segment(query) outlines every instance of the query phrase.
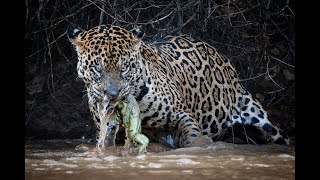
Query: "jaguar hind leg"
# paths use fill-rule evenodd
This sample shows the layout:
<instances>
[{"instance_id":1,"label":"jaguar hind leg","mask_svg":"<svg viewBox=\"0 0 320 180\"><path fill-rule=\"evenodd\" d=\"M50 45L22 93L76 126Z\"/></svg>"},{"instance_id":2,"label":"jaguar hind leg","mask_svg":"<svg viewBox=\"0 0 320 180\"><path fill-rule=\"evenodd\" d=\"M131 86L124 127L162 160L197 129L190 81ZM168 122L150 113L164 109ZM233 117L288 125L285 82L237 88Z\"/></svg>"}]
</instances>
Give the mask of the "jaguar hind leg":
<instances>
[{"instance_id":1,"label":"jaguar hind leg","mask_svg":"<svg viewBox=\"0 0 320 180\"><path fill-rule=\"evenodd\" d=\"M289 138L284 131L274 125L267 119L267 115L265 111L264 110L260 110L256 113L245 111L241 112L241 116L237 115L230 116L227 120L227 126L230 127L236 124L249 125L255 126L257 128L269 138L273 142L277 144L285 144L289 145L290 144L290 140Z\"/></svg>"},{"instance_id":2,"label":"jaguar hind leg","mask_svg":"<svg viewBox=\"0 0 320 180\"><path fill-rule=\"evenodd\" d=\"M281 129L277 127L268 120L267 113L262 107L260 103L252 97L252 96L249 92L244 90L241 88L236 91L239 93L236 99L236 108L230 112L226 120L225 124L227 127L231 127L236 124L245 125L249 125L253 126L257 128L269 139L273 142L279 144L290 144L290 140L286 134Z\"/></svg>"},{"instance_id":3,"label":"jaguar hind leg","mask_svg":"<svg viewBox=\"0 0 320 180\"><path fill-rule=\"evenodd\" d=\"M277 127L273 125L269 122L267 122L262 125L262 130L268 133L268 134L271 139L271 141L277 144L285 144L289 145L290 144L290 140L288 136L284 131ZM260 126L259 127L260 129Z\"/></svg>"}]
</instances>

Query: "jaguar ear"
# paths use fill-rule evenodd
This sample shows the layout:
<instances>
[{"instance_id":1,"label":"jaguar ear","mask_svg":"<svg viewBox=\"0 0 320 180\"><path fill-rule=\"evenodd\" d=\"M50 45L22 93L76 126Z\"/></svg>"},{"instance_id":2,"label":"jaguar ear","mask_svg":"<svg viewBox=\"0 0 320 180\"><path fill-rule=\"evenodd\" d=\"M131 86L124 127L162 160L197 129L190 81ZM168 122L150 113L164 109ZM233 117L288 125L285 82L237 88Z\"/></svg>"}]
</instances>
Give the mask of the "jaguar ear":
<instances>
[{"instance_id":1,"label":"jaguar ear","mask_svg":"<svg viewBox=\"0 0 320 180\"><path fill-rule=\"evenodd\" d=\"M140 39L144 36L145 32L145 30L144 26L141 25L133 29L132 30L131 32L137 37Z\"/></svg>"},{"instance_id":2,"label":"jaguar ear","mask_svg":"<svg viewBox=\"0 0 320 180\"><path fill-rule=\"evenodd\" d=\"M70 42L75 45L81 45L82 43L82 42L79 37L79 35L82 31L83 33L83 31L79 29L74 27L75 26L69 26L67 30L67 35Z\"/></svg>"}]
</instances>

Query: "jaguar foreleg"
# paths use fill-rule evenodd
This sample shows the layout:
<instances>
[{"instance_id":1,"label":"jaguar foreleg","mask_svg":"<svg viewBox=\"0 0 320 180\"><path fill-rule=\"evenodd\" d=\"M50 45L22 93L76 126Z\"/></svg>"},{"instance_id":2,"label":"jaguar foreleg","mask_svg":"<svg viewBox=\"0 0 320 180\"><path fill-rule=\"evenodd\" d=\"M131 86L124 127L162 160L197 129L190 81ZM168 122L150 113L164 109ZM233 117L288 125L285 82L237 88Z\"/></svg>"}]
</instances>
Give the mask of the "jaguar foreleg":
<instances>
[{"instance_id":1,"label":"jaguar foreleg","mask_svg":"<svg viewBox=\"0 0 320 180\"><path fill-rule=\"evenodd\" d=\"M192 146L193 141L202 136L202 129L198 122L187 113L185 112L178 112L175 117L177 118L176 122L175 127L177 130L175 135L174 136L174 141L177 146L178 144L178 147L188 147Z\"/></svg>"}]
</instances>

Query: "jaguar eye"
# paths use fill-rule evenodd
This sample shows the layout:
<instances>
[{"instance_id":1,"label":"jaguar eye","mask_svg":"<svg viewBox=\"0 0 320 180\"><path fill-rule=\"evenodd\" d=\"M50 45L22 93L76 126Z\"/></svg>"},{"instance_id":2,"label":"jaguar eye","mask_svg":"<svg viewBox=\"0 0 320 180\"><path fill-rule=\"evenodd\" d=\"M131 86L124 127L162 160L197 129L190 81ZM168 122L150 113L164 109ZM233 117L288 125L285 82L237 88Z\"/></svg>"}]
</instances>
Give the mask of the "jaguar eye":
<instances>
[{"instance_id":1,"label":"jaguar eye","mask_svg":"<svg viewBox=\"0 0 320 180\"><path fill-rule=\"evenodd\" d=\"M123 72L127 70L127 66L123 66L121 70L121 72Z\"/></svg>"},{"instance_id":2,"label":"jaguar eye","mask_svg":"<svg viewBox=\"0 0 320 180\"><path fill-rule=\"evenodd\" d=\"M121 76L123 76L129 71L129 67L127 66L123 66L121 69Z\"/></svg>"}]
</instances>

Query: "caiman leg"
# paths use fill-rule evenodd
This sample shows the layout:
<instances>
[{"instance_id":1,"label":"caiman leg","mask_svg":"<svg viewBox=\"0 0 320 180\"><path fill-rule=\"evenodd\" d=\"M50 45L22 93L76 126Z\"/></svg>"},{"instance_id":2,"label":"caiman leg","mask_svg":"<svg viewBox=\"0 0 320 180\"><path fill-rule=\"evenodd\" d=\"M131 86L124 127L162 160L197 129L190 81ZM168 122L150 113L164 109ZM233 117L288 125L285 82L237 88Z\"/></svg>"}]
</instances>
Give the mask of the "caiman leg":
<instances>
[{"instance_id":1,"label":"caiman leg","mask_svg":"<svg viewBox=\"0 0 320 180\"><path fill-rule=\"evenodd\" d=\"M133 142L135 146L139 146L139 153L146 152L146 147L148 146L149 140L145 135L141 133L141 125L140 120L138 116L135 116L135 112L132 112L132 114L130 122L124 122L124 123L126 130L126 135L125 148L129 148L131 146L131 142Z\"/></svg>"}]
</instances>

